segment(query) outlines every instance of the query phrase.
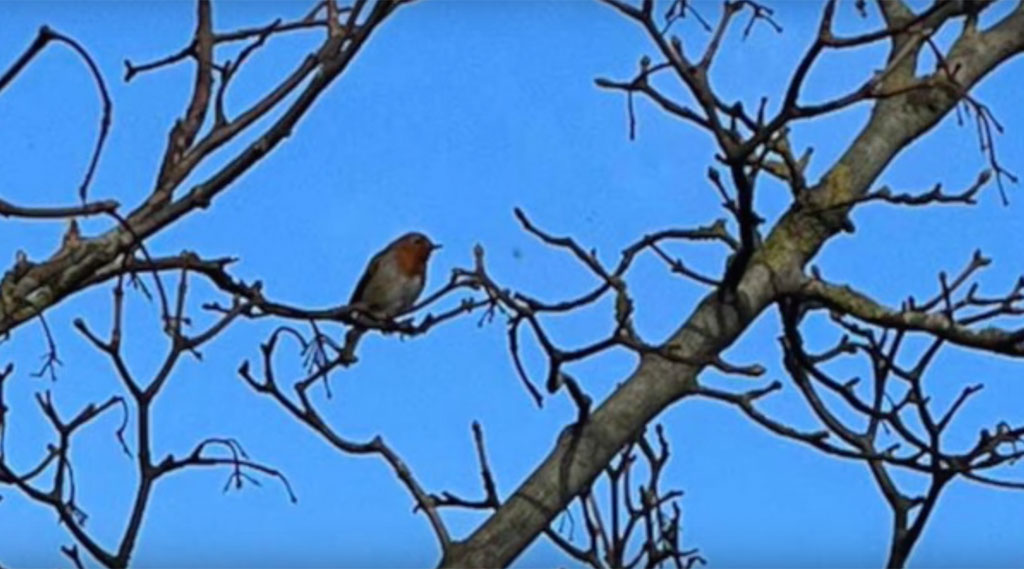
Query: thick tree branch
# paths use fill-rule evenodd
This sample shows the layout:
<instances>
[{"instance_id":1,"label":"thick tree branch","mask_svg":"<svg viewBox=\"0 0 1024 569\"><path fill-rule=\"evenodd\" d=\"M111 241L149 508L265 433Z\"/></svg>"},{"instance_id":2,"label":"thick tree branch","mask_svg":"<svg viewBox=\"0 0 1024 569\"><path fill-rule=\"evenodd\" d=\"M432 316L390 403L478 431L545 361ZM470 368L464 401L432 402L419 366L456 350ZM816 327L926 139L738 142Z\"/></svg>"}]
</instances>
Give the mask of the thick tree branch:
<instances>
[{"instance_id":1,"label":"thick tree branch","mask_svg":"<svg viewBox=\"0 0 1024 569\"><path fill-rule=\"evenodd\" d=\"M803 299L817 301L838 312L850 315L864 322L892 329L924 332L958 345L1013 356L1024 356L1024 333L1020 330L1009 331L993 327L975 330L941 312L928 312L914 309L896 310L883 306L869 297L847 286L842 287L830 284L818 279L810 279L799 291ZM1017 302L1016 298L1010 302Z\"/></svg>"}]
</instances>

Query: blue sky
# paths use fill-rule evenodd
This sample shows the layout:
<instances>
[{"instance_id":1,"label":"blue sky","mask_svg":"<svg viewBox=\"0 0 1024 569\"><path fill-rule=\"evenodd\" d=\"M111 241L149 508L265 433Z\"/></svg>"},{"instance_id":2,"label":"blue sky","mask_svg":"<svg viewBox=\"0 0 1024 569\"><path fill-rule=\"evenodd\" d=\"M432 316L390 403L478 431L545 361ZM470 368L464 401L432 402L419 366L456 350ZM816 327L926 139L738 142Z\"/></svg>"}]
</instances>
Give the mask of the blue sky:
<instances>
[{"instance_id":1,"label":"blue sky","mask_svg":"<svg viewBox=\"0 0 1024 569\"><path fill-rule=\"evenodd\" d=\"M625 245L654 229L697 226L726 215L703 175L715 153L709 137L637 100L638 138L629 142L624 98L595 88L594 77L629 78L650 46L638 28L598 2L471 2L440 0L409 5L382 27L342 78L322 97L287 141L214 203L149 241L151 252L240 257L232 272L245 280L261 279L272 298L314 307L346 301L368 258L398 233L420 229L446 246L431 263L428 288L441 286L453 266L470 266L472 245L484 244L490 271L502 283L547 299L565 298L593 286L593 277L564 254L546 248L522 232L511 213L518 205L545 230L571 234L611 264ZM438 550L425 519L411 513L412 499L381 460L340 455L241 383L235 372L241 360L255 360L272 323L242 321L205 348L203 361L183 360L153 411L155 452L182 454L207 435L237 436L251 456L285 471L299 496L295 505L275 482L221 494L227 471L188 471L163 480L156 488L134 559L137 567L422 566L435 564ZM684 539L716 566L879 566L888 550L889 513L866 468L774 437L715 402L688 400L661 415L674 449L663 484L683 489ZM335 398L317 402L338 431L355 440L382 434L431 491L481 492L469 423L481 421L501 495L510 493L544 455L574 412L561 395L536 410L514 374L501 321L482 326L470 315L408 342L372 334L362 342L359 365L334 377ZM91 193L134 207L153 184L170 124L183 110L193 81L188 63L121 82L124 58L140 63L176 51L188 41L194 27L192 3L6 3L0 25L0 67L12 62L45 23L82 41L103 69L115 104L111 136ZM939 270L958 271L977 247L996 261L980 278L983 292L1007 291L1024 269L1018 246L1024 197L1011 185L1009 208L988 188L975 208L899 209L872 204L855 212L856 233L835 238L815 262L831 280L849 282L889 303L934 293ZM91 79L67 49L49 47L0 99L0 196L21 204L71 203L94 140L99 109ZM48 312L64 365L55 384L29 376L46 345L39 324L24 325L0 349L0 361L19 366L7 386L9 461L24 467L36 461L52 436L31 395L48 388L66 416L121 389L110 366L70 325L79 316L100 332L108 329L109 287L97 287ZM910 562L917 567L1006 566L1024 563L1024 495L956 481L949 486ZM711 75L718 92L753 109L763 94L775 105L796 61L813 37L819 8L815 2L776 2L782 36L760 25L744 43L734 28ZM926 382L937 403L946 404L968 383L986 383L955 425L950 444L966 446L997 421L1024 422L1020 365L951 349L941 355ZM112 436L121 418L112 412L81 432L73 443L80 504L90 515L86 528L109 548L120 538L135 472ZM879 181L900 190L926 190L940 180L951 190L968 186L984 166L973 130L950 117L892 164ZM65 564L58 547L71 541L52 513L0 487L0 564L9 567ZM672 276L653 256L644 256L629 274L639 330L651 343L665 339L706 291ZM1024 63L1017 59L986 80L975 93L1007 127L998 144L1002 163L1024 174L1024 112L1018 103ZM229 114L243 108L293 67L320 38L312 35L276 38L250 60L227 99ZM808 178L815 180L850 142L869 109L860 105L828 119L797 125L792 139L798 150L815 147ZM805 100L819 100L855 86L881 65L884 49L873 47L826 57L811 74ZM153 373L165 350L153 304L130 292L126 344L129 366L141 376ZM778 317L768 310L726 355L734 362L762 362L768 369L765 380L786 379L777 348ZM47 257L59 244L62 224L0 222L0 260L23 248L33 260ZM224 29L304 16L305 3L226 2L215 5L215 26ZM636 365L634 356L616 352L569 368L595 398L603 398ZM548 324L558 343L574 347L606 333L613 322L609 302ZM814 423L789 384L762 407L802 427ZM675 248L689 266L714 274L724 265L723 251L710 246ZM519 567L573 565L541 539L516 560ZM760 187L756 205L771 222L787 204L787 192L768 182ZM849 33L877 25L877 17L861 20L850 3L840 6L838 30ZM448 512L452 533L465 536L482 520L477 513ZM223 297L196 280L190 298L200 323L199 304ZM677 29L688 46L702 46L707 34L688 20ZM283 352L277 362L281 376L297 377L300 359ZM826 346L835 332L821 325L808 328L811 346ZM703 380L742 390L752 383L707 373ZM527 341L527 366L540 380L544 362ZM718 3L698 4L706 18L718 15ZM107 221L87 220L86 233L104 230ZM223 149L221 160L245 140Z\"/></svg>"}]
</instances>

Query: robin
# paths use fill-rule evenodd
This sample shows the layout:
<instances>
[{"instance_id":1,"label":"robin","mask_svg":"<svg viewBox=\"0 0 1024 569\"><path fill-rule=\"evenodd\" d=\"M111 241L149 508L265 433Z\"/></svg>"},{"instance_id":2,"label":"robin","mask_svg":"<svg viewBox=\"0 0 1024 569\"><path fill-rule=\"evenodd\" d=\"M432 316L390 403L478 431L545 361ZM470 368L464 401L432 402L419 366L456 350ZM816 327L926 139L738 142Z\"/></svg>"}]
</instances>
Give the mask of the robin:
<instances>
[{"instance_id":1,"label":"robin","mask_svg":"<svg viewBox=\"0 0 1024 569\"><path fill-rule=\"evenodd\" d=\"M434 243L424 233L410 232L399 237L372 258L353 292L349 306L363 312L377 320L389 320L411 308L424 288L427 263L432 252L442 247ZM357 342L366 331L363 327L353 326L347 334L342 356L350 362L356 361L354 355Z\"/></svg>"}]
</instances>

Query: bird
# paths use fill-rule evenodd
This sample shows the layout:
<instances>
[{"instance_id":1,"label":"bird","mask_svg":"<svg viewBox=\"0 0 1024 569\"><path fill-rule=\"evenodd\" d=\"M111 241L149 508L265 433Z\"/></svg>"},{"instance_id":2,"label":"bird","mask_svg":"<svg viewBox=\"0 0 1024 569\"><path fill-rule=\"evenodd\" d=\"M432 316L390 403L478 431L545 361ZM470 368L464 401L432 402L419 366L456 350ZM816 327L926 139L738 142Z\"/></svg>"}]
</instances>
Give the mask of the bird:
<instances>
[{"instance_id":1,"label":"bird","mask_svg":"<svg viewBox=\"0 0 1024 569\"><path fill-rule=\"evenodd\" d=\"M424 233L414 231L401 235L372 257L354 290L348 307L364 313L377 320L389 320L411 308L424 288L427 265L431 254L443 246L432 242ZM346 335L342 355L343 362L355 363L355 347L367 329L355 324Z\"/></svg>"}]
</instances>

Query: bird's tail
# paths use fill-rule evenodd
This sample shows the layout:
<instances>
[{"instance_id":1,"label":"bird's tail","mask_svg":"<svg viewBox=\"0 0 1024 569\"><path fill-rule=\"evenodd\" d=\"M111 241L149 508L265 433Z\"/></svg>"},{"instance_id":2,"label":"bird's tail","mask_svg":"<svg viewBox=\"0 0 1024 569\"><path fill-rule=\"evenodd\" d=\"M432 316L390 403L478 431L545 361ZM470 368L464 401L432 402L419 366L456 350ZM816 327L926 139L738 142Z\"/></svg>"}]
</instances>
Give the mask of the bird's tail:
<instances>
[{"instance_id":1,"label":"bird's tail","mask_svg":"<svg viewBox=\"0 0 1024 569\"><path fill-rule=\"evenodd\" d=\"M366 330L365 328L357 327L353 326L346 334L345 339L345 343L342 349L342 361L345 365L349 365L359 360L355 355L356 347L361 337L365 334Z\"/></svg>"}]
</instances>

